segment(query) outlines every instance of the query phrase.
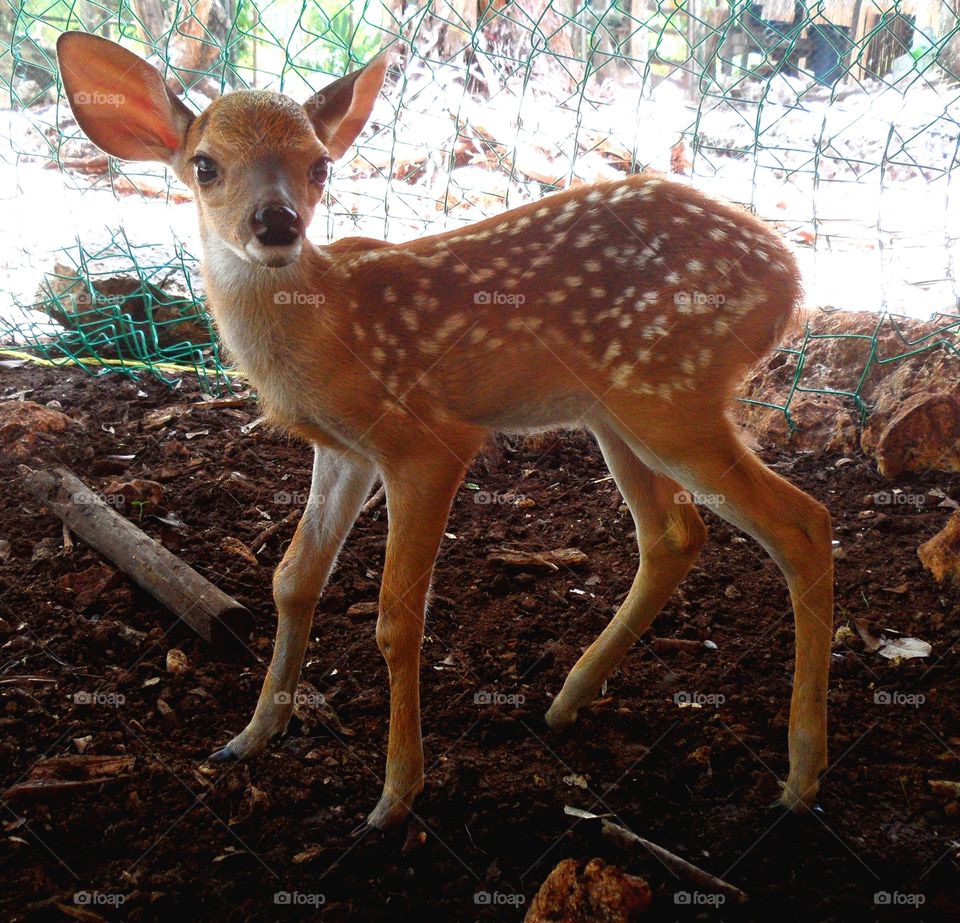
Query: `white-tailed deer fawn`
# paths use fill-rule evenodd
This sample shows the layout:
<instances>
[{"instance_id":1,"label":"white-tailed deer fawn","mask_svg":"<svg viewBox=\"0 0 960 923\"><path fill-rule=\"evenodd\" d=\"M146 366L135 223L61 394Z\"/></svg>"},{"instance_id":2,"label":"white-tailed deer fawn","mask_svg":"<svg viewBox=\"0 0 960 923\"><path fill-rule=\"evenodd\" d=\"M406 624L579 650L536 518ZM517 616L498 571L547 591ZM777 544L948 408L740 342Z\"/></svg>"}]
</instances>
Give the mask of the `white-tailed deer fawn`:
<instances>
[{"instance_id":1,"label":"white-tailed deer fawn","mask_svg":"<svg viewBox=\"0 0 960 923\"><path fill-rule=\"evenodd\" d=\"M725 414L745 370L772 349L795 313L800 289L795 261L778 238L757 219L688 188L649 175L570 189L469 227L396 245L357 237L318 247L304 237L334 160L344 154L364 127L385 77L384 56L326 87L302 105L274 92L244 91L228 93L196 117L166 86L158 71L116 44L81 32L59 38L58 53L65 91L81 128L103 150L119 158L164 161L194 193L199 212L208 300L224 342L257 390L272 420L314 444L315 460L310 499L273 582L279 621L275 651L252 720L217 756L244 759L261 751L288 723L316 603L352 525L379 472L386 487L389 527L376 637L389 668L390 726L384 792L367 823L383 828L402 819L424 784L419 693L419 656L431 575L450 507L468 465L491 431L581 425L591 429L635 520L642 561L620 611L574 666L545 717L553 729L570 725L651 622L696 560L707 533L688 492L715 498L715 512L754 537L777 562L789 586L796 624L796 661L789 727L789 770L781 801L795 811L812 806L826 761L826 698L832 626L832 560L830 516L823 506L766 468L737 438Z\"/></svg>"}]
</instances>

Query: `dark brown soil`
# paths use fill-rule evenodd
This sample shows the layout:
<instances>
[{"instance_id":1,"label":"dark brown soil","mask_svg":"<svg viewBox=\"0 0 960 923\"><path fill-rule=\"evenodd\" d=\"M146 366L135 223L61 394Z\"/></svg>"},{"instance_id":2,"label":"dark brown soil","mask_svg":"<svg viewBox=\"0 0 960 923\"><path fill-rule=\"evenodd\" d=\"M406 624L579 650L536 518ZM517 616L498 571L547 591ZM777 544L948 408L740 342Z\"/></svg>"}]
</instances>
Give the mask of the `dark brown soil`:
<instances>
[{"instance_id":1,"label":"dark brown soil","mask_svg":"<svg viewBox=\"0 0 960 923\"><path fill-rule=\"evenodd\" d=\"M228 536L248 543L301 500L309 484L310 453L302 444L260 427L242 435L256 407L201 410L146 432L143 414L173 403L200 399L195 387L88 377L80 371L0 371L0 399L29 388L29 401L58 400L77 426L40 444L41 461L68 465L97 491L116 477L158 479L166 489L160 508L123 506L123 512L257 614L252 656L224 660L124 577L103 581L100 557L80 543L64 554L61 523L23 490L14 461L0 464L0 538L11 543L0 567L0 790L25 778L42 758L79 753L75 739L90 737L84 753L135 756L131 773L96 788L2 803L0 920L66 920L60 905L113 920L522 920L524 908L557 861L598 856L648 878L655 893L649 919L937 919L960 914L960 811L929 788L929 780L960 780L960 620L957 590L937 586L919 563L915 549L946 523L943 495L960 501L960 476L933 473L886 483L861 459L837 467L831 457L767 455L768 463L830 506L842 555L837 562L837 627L859 620L931 642L931 657L894 663L866 650L859 637L836 645L830 692L831 767L824 780L821 815L799 819L770 808L784 776L793 633L785 585L769 558L708 511L711 541L686 583L608 684L605 696L566 737L548 732L541 717L572 663L607 621L631 582L637 558L631 522L591 440L581 433L535 440L501 439L472 469L457 497L437 570L421 669L427 784L412 820L396 833L350 836L378 798L386 739L386 670L374 640L374 615L347 617L351 604L376 601L386 533L384 511L362 516L320 605L303 678L326 697L326 709L293 722L287 736L251 763L210 769L204 757L245 725L257 696L275 630L269 578L293 532L292 522L272 537L255 565L221 545ZM710 904L656 861L606 844L593 823L563 814L566 805L605 814L746 890L751 900L742 908ZM539 574L493 571L484 566L489 549L505 544L533 550L578 546L590 557L585 569ZM718 649L656 654L652 637L709 638ZM166 652L178 646L189 659L188 673L167 672ZM871 495L896 488L912 501L881 504ZM677 706L682 694L715 697L699 708ZM487 705L483 695L520 698Z\"/></svg>"}]
</instances>

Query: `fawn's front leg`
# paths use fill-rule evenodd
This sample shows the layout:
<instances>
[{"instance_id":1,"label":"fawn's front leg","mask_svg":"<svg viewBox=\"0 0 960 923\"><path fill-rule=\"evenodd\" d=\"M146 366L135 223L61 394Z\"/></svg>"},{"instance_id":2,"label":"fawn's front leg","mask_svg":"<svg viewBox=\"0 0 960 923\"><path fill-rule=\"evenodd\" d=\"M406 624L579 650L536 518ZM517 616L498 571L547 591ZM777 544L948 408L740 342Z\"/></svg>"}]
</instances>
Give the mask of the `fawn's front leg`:
<instances>
[{"instance_id":1,"label":"fawn's front leg","mask_svg":"<svg viewBox=\"0 0 960 923\"><path fill-rule=\"evenodd\" d=\"M423 758L419 703L419 661L427 596L434 564L449 513L450 504L466 470L466 462L460 463L451 451L443 447L433 456L384 470L389 526L376 638L388 666L390 689L390 726L385 780L382 796L365 823L383 830L403 820L423 786ZM461 455L468 460L476 450L476 444Z\"/></svg>"},{"instance_id":2,"label":"fawn's front leg","mask_svg":"<svg viewBox=\"0 0 960 923\"><path fill-rule=\"evenodd\" d=\"M210 758L217 761L248 758L263 750L271 738L285 730L293 710L294 698L317 602L342 546L376 478L376 467L371 461L316 447L310 495L293 539L274 575L273 588L278 614L278 629L273 655L253 717L245 729Z\"/></svg>"}]
</instances>

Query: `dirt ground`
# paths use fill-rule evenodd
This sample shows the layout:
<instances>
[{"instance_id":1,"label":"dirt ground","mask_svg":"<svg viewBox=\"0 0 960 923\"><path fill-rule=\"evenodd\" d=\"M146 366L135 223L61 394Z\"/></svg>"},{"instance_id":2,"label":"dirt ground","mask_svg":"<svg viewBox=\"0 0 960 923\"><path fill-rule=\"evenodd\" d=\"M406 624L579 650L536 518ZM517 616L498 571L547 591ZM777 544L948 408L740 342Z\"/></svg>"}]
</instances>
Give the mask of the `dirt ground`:
<instances>
[{"instance_id":1,"label":"dirt ground","mask_svg":"<svg viewBox=\"0 0 960 923\"><path fill-rule=\"evenodd\" d=\"M311 460L307 447L261 426L242 434L255 406L193 410L156 429L143 426L151 410L201 398L189 382L172 391L160 383L27 368L0 371L0 399L57 400L74 423L63 435L38 438L37 459L69 466L96 491L115 479L146 478L163 483L161 504L119 509L257 615L250 655L225 660L82 543L64 554L61 523L24 490L13 458L0 467L0 621L0 791L26 778L46 758L76 754L134 756L133 767L98 786L0 802L0 920L78 919L519 921L544 878L560 859L602 857L648 879L655 894L649 919L931 920L960 915L960 813L956 799L930 788L929 780L960 780L960 593L932 582L915 550L946 523L945 497L960 501L960 475L928 474L885 483L862 459L765 454L769 464L831 507L837 544L837 627L866 623L929 642L931 657L893 662L867 650L857 633L835 646L830 689L830 763L817 815L799 819L771 808L784 775L793 636L786 588L769 558L707 510L711 540L688 579L570 735L548 732L541 717L580 652L602 628L631 583L637 560L632 524L590 438L576 432L534 440L504 438L476 462L456 499L436 573L421 670L427 785L410 822L394 833L350 836L378 798L386 740L386 670L374 640L375 616L347 610L376 600L386 534L384 509L362 516L319 607L303 677L314 697L276 746L250 763L211 768L204 758L246 724L256 699L275 631L269 578L294 530L287 522L252 562L229 538L248 545L305 499ZM645 854L627 852L601 839L596 822L567 816L565 805L607 815L747 891L746 906L719 905ZM490 568L485 559L500 546L534 550L577 546L589 557L583 568L537 573ZM709 639L717 648L657 653L654 638ZM186 654L186 672L168 672L167 653L174 647Z\"/></svg>"}]
</instances>

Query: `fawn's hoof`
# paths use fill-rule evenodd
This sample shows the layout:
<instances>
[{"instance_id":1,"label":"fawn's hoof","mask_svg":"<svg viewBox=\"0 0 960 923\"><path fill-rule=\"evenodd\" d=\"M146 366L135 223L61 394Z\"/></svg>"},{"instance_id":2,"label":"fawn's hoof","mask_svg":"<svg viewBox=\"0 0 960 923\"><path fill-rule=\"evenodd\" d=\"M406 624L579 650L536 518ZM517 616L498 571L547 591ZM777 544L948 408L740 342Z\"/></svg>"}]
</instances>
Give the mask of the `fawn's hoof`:
<instances>
[{"instance_id":1,"label":"fawn's hoof","mask_svg":"<svg viewBox=\"0 0 960 923\"><path fill-rule=\"evenodd\" d=\"M224 762L246 760L251 758L264 751L270 742L282 732L278 731L268 734L252 734L245 730L235 737L222 747L213 752L208 758L208 762Z\"/></svg>"},{"instance_id":2,"label":"fawn's hoof","mask_svg":"<svg viewBox=\"0 0 960 923\"><path fill-rule=\"evenodd\" d=\"M816 800L819 787L819 780L806 785L799 785L788 779L785 783L781 782L782 791L779 801L779 805L791 812L800 815L816 811L823 812L818 807Z\"/></svg>"},{"instance_id":3,"label":"fawn's hoof","mask_svg":"<svg viewBox=\"0 0 960 923\"><path fill-rule=\"evenodd\" d=\"M379 802L355 834L363 830L372 828L382 831L388 830L400 824L409 815L409 807L402 801L391 795L384 793Z\"/></svg>"},{"instance_id":4,"label":"fawn's hoof","mask_svg":"<svg viewBox=\"0 0 960 923\"><path fill-rule=\"evenodd\" d=\"M210 753L207 759L208 762L219 763L235 761L240 759L239 755L231 748L230 743Z\"/></svg>"},{"instance_id":5,"label":"fawn's hoof","mask_svg":"<svg viewBox=\"0 0 960 923\"><path fill-rule=\"evenodd\" d=\"M569 729L576 723L578 715L578 711L565 708L559 705L556 699L545 714L545 722L551 730L560 732Z\"/></svg>"}]
</instances>

